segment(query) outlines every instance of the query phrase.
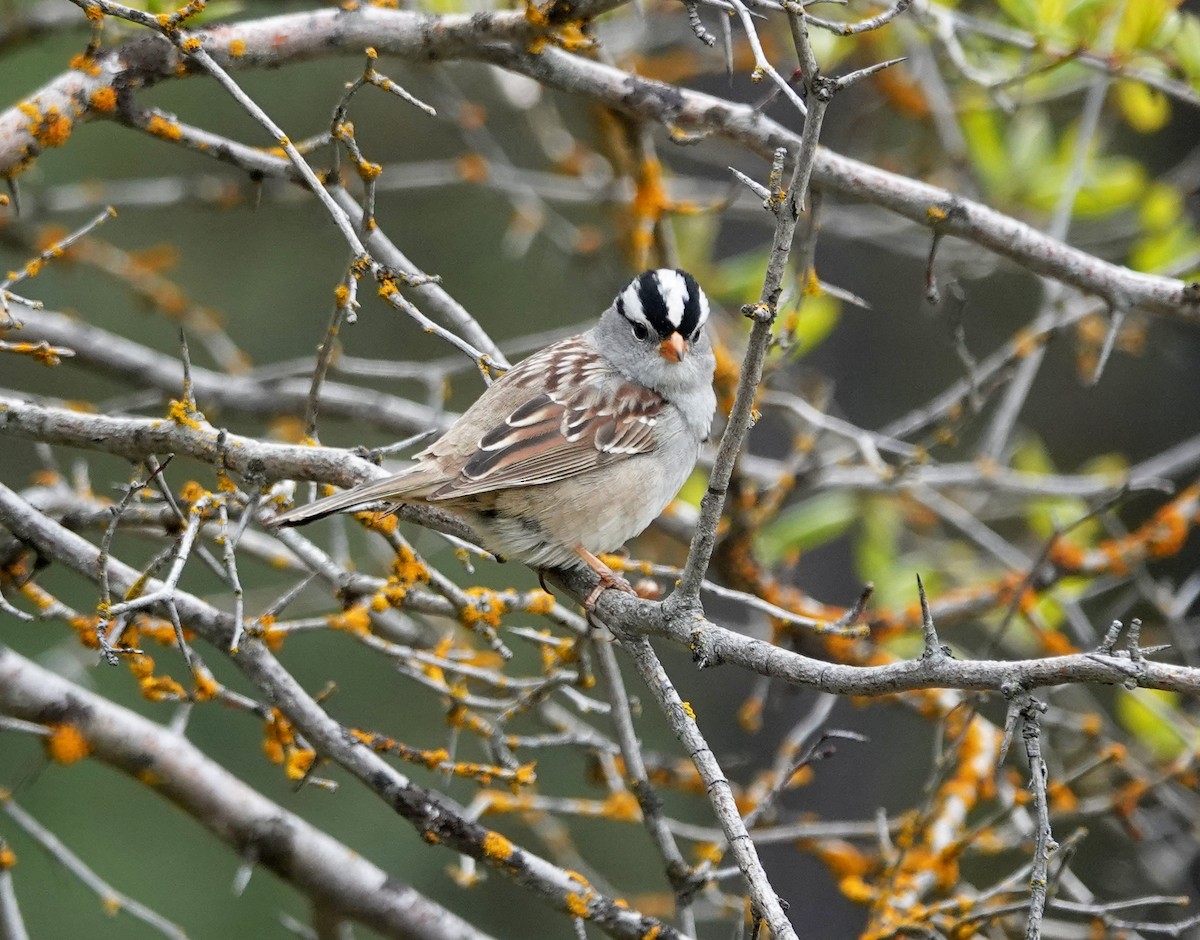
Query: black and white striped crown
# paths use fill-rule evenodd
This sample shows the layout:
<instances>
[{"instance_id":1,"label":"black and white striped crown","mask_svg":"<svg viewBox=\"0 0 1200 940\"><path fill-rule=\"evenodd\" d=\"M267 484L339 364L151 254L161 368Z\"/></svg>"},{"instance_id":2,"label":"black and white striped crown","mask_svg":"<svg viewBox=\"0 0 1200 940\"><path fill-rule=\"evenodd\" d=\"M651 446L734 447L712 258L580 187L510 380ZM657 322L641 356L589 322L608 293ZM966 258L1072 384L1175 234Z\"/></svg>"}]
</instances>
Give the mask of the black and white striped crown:
<instances>
[{"instance_id":1,"label":"black and white striped crown","mask_svg":"<svg viewBox=\"0 0 1200 940\"><path fill-rule=\"evenodd\" d=\"M632 323L646 325L664 340L676 332L689 340L707 320L709 313L709 304L706 296L693 276L680 270L666 268L646 271L634 279L617 297L616 306L619 313Z\"/></svg>"}]
</instances>

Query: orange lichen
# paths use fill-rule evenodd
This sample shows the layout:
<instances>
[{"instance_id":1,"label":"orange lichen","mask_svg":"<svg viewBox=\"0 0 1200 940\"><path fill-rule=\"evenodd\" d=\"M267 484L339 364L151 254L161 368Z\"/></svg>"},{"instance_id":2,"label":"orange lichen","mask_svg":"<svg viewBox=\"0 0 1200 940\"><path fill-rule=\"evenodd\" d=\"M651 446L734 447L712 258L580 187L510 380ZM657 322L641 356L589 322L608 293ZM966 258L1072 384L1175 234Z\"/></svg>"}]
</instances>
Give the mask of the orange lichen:
<instances>
[{"instance_id":1,"label":"orange lichen","mask_svg":"<svg viewBox=\"0 0 1200 940\"><path fill-rule=\"evenodd\" d=\"M69 626L75 631L77 638L84 647L90 649L98 649L100 645L99 638L96 631L99 620L99 617L79 615L70 619Z\"/></svg>"},{"instance_id":2,"label":"orange lichen","mask_svg":"<svg viewBox=\"0 0 1200 940\"><path fill-rule=\"evenodd\" d=\"M230 41L229 50L229 55L233 58L238 58L244 56L246 52L246 41L241 38L236 38Z\"/></svg>"},{"instance_id":3,"label":"orange lichen","mask_svg":"<svg viewBox=\"0 0 1200 940\"><path fill-rule=\"evenodd\" d=\"M273 652L277 652L281 650L288 635L286 629L267 627L261 631L261 638L267 648Z\"/></svg>"},{"instance_id":4,"label":"orange lichen","mask_svg":"<svg viewBox=\"0 0 1200 940\"><path fill-rule=\"evenodd\" d=\"M199 430L201 426L194 416L195 412L189 402L173 399L169 401L167 416L173 423L194 430Z\"/></svg>"},{"instance_id":5,"label":"orange lichen","mask_svg":"<svg viewBox=\"0 0 1200 940\"><path fill-rule=\"evenodd\" d=\"M502 862L509 860L514 852L514 846L509 840L496 831L489 831L484 837L482 843L482 849L485 856L492 860Z\"/></svg>"},{"instance_id":6,"label":"orange lichen","mask_svg":"<svg viewBox=\"0 0 1200 940\"><path fill-rule=\"evenodd\" d=\"M309 772L316 757L315 752L309 749L296 748L291 750L285 762L285 774L288 779L295 781L304 779Z\"/></svg>"},{"instance_id":7,"label":"orange lichen","mask_svg":"<svg viewBox=\"0 0 1200 940\"><path fill-rule=\"evenodd\" d=\"M636 256L641 257L650 249L653 238L653 227L670 207L670 201L665 185L661 163L655 159L646 159L641 162L635 180L636 190L630 205L630 213L635 225L632 237Z\"/></svg>"},{"instance_id":8,"label":"orange lichen","mask_svg":"<svg viewBox=\"0 0 1200 940\"><path fill-rule=\"evenodd\" d=\"M500 593L484 587L471 587L464 592L474 599L474 603L460 611L460 620L465 626L473 627L482 622L492 628L498 628L501 623L501 617L507 610L507 603Z\"/></svg>"},{"instance_id":9,"label":"orange lichen","mask_svg":"<svg viewBox=\"0 0 1200 940\"><path fill-rule=\"evenodd\" d=\"M278 709L272 709L271 714L265 724L266 733L263 742L264 753L271 762L283 765L287 778L294 780L303 779L309 772L316 757L315 752L296 743L295 733L291 724Z\"/></svg>"},{"instance_id":10,"label":"orange lichen","mask_svg":"<svg viewBox=\"0 0 1200 940\"><path fill-rule=\"evenodd\" d=\"M1070 655L1079 652L1077 648L1064 633L1056 630L1051 630L1043 633L1041 637L1042 645L1047 655L1054 656Z\"/></svg>"},{"instance_id":11,"label":"orange lichen","mask_svg":"<svg viewBox=\"0 0 1200 940\"><path fill-rule=\"evenodd\" d=\"M588 906L591 893L581 894L572 892L567 894L566 901L566 907L568 912L574 916L582 918L588 916Z\"/></svg>"},{"instance_id":12,"label":"orange lichen","mask_svg":"<svg viewBox=\"0 0 1200 940\"><path fill-rule=\"evenodd\" d=\"M838 888L846 898L860 904L867 904L874 900L877 895L877 890L860 877L852 876L838 881Z\"/></svg>"},{"instance_id":13,"label":"orange lichen","mask_svg":"<svg viewBox=\"0 0 1200 940\"><path fill-rule=\"evenodd\" d=\"M117 95L114 88L106 86L95 90L91 94L88 99L90 108L96 112L105 113L109 113L115 110L117 102Z\"/></svg>"},{"instance_id":14,"label":"orange lichen","mask_svg":"<svg viewBox=\"0 0 1200 940\"><path fill-rule=\"evenodd\" d=\"M1052 811L1062 813L1074 812L1079 806L1078 796L1062 781L1052 782L1048 784L1047 791Z\"/></svg>"},{"instance_id":15,"label":"orange lichen","mask_svg":"<svg viewBox=\"0 0 1200 940\"><path fill-rule=\"evenodd\" d=\"M193 504L197 502L207 494L207 490L199 483L193 480L189 480L184 483L180 489L179 496L184 503Z\"/></svg>"},{"instance_id":16,"label":"orange lichen","mask_svg":"<svg viewBox=\"0 0 1200 940\"><path fill-rule=\"evenodd\" d=\"M698 843L693 850L694 857L698 860L704 862L708 862L715 865L719 863L723 857L723 852L719 846L714 843Z\"/></svg>"},{"instance_id":17,"label":"orange lichen","mask_svg":"<svg viewBox=\"0 0 1200 940\"><path fill-rule=\"evenodd\" d=\"M47 754L54 762L65 765L74 763L88 756L91 752L91 746L80 729L75 725L67 723L50 725L50 733L44 742Z\"/></svg>"},{"instance_id":18,"label":"orange lichen","mask_svg":"<svg viewBox=\"0 0 1200 940\"><path fill-rule=\"evenodd\" d=\"M396 531L398 524L398 520L394 513L387 511L381 512L368 511L355 513L354 518L365 525L371 530L384 535L389 535ZM317 442L313 441L312 446L317 446Z\"/></svg>"},{"instance_id":19,"label":"orange lichen","mask_svg":"<svg viewBox=\"0 0 1200 940\"><path fill-rule=\"evenodd\" d=\"M56 366L61 364L61 359L58 350L44 341L37 342L27 342L11 344L6 350L11 353L28 355L33 361L46 366Z\"/></svg>"},{"instance_id":20,"label":"orange lichen","mask_svg":"<svg viewBox=\"0 0 1200 940\"><path fill-rule=\"evenodd\" d=\"M871 859L858 848L845 841L833 839L810 843L805 843L805 848L813 849L839 880L850 877L863 877L871 870L872 864Z\"/></svg>"},{"instance_id":21,"label":"orange lichen","mask_svg":"<svg viewBox=\"0 0 1200 940\"><path fill-rule=\"evenodd\" d=\"M414 551L406 545L402 545L397 551L392 564L392 569L396 579L401 585L409 586L421 582L428 582L430 578L430 573L427 567L417 557Z\"/></svg>"},{"instance_id":22,"label":"orange lichen","mask_svg":"<svg viewBox=\"0 0 1200 940\"><path fill-rule=\"evenodd\" d=\"M490 172L488 161L478 153L471 152L460 155L455 162L455 168L458 175L465 182L480 184L487 182Z\"/></svg>"},{"instance_id":23,"label":"orange lichen","mask_svg":"<svg viewBox=\"0 0 1200 940\"><path fill-rule=\"evenodd\" d=\"M763 721L763 702L761 698L747 698L737 711L737 720L739 727L751 734L761 730Z\"/></svg>"},{"instance_id":24,"label":"orange lichen","mask_svg":"<svg viewBox=\"0 0 1200 940\"><path fill-rule=\"evenodd\" d=\"M193 698L198 701L209 701L215 699L220 690L220 686L211 675L206 672L196 672L195 679L196 686Z\"/></svg>"},{"instance_id":25,"label":"orange lichen","mask_svg":"<svg viewBox=\"0 0 1200 940\"><path fill-rule=\"evenodd\" d=\"M463 102L459 107L456 113L457 121L462 128L468 130L477 130L485 126L488 114L486 108L476 103L470 102Z\"/></svg>"},{"instance_id":26,"label":"orange lichen","mask_svg":"<svg viewBox=\"0 0 1200 940\"><path fill-rule=\"evenodd\" d=\"M1084 566L1086 559L1086 553L1083 548L1065 539L1058 539L1051 548L1049 557L1054 564L1067 571L1075 571L1080 569Z\"/></svg>"},{"instance_id":27,"label":"orange lichen","mask_svg":"<svg viewBox=\"0 0 1200 940\"><path fill-rule=\"evenodd\" d=\"M898 113L911 120L918 121L927 117L931 110L924 91L924 84L913 79L911 74L902 69L887 69L873 76L873 81L882 96Z\"/></svg>"},{"instance_id":28,"label":"orange lichen","mask_svg":"<svg viewBox=\"0 0 1200 940\"><path fill-rule=\"evenodd\" d=\"M575 241L573 246L576 253L586 255L598 251L604 244L604 234L599 228L589 225L582 225L577 227Z\"/></svg>"},{"instance_id":29,"label":"orange lichen","mask_svg":"<svg viewBox=\"0 0 1200 940\"><path fill-rule=\"evenodd\" d=\"M540 615L547 615L553 610L555 602L554 596L544 591L536 591L532 596L526 605L525 611L531 614Z\"/></svg>"},{"instance_id":30,"label":"orange lichen","mask_svg":"<svg viewBox=\"0 0 1200 940\"><path fill-rule=\"evenodd\" d=\"M96 76L100 74L100 69L99 65L94 57L80 53L72 57L69 63L69 68L76 71L80 71L92 76Z\"/></svg>"},{"instance_id":31,"label":"orange lichen","mask_svg":"<svg viewBox=\"0 0 1200 940\"><path fill-rule=\"evenodd\" d=\"M153 114L148 122L145 129L151 134L166 140L176 141L182 139L182 129L177 122L161 114Z\"/></svg>"},{"instance_id":32,"label":"orange lichen","mask_svg":"<svg viewBox=\"0 0 1200 940\"><path fill-rule=\"evenodd\" d=\"M31 120L26 128L36 142L45 148L62 146L69 137L72 130L72 119L54 106L49 106L43 110L32 102L26 101L18 105L18 109Z\"/></svg>"},{"instance_id":33,"label":"orange lichen","mask_svg":"<svg viewBox=\"0 0 1200 940\"><path fill-rule=\"evenodd\" d=\"M187 698L186 692L180 684L168 676L160 676L148 675L139 679L139 688L143 697L150 701L183 700ZM151 659L148 657L139 657L139 659Z\"/></svg>"},{"instance_id":34,"label":"orange lichen","mask_svg":"<svg viewBox=\"0 0 1200 940\"><path fill-rule=\"evenodd\" d=\"M634 794L628 790L614 792L605 801L604 816L616 821L635 822L641 820L641 809Z\"/></svg>"},{"instance_id":35,"label":"orange lichen","mask_svg":"<svg viewBox=\"0 0 1200 940\"><path fill-rule=\"evenodd\" d=\"M365 635L369 633L371 624L369 608L364 604L356 604L340 614L329 615L328 622L332 628L360 635Z\"/></svg>"},{"instance_id":36,"label":"orange lichen","mask_svg":"<svg viewBox=\"0 0 1200 940\"><path fill-rule=\"evenodd\" d=\"M1151 557L1158 558L1174 555L1181 550L1189 532L1189 522L1173 503L1158 513L1150 526L1147 534L1146 547Z\"/></svg>"}]
</instances>

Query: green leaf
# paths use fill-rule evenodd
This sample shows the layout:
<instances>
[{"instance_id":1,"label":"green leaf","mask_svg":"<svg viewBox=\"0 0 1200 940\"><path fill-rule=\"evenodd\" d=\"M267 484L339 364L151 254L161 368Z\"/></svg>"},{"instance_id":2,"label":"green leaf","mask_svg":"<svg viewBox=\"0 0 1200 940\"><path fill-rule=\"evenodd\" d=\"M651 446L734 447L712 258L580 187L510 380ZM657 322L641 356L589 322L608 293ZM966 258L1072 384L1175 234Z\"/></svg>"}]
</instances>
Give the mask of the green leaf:
<instances>
[{"instance_id":1,"label":"green leaf","mask_svg":"<svg viewBox=\"0 0 1200 940\"><path fill-rule=\"evenodd\" d=\"M1179 64L1194 87L1200 87L1200 18L1192 14L1183 14L1180 18L1180 25L1172 44L1172 49Z\"/></svg>"},{"instance_id":2,"label":"green leaf","mask_svg":"<svg viewBox=\"0 0 1200 940\"><path fill-rule=\"evenodd\" d=\"M1138 220L1146 234L1131 247L1129 264L1138 271L1159 272L1174 266L1180 258L1195 254L1200 248L1200 236L1193 228L1185 213L1182 195L1173 187L1164 183L1154 183L1149 186L1139 209Z\"/></svg>"},{"instance_id":3,"label":"green leaf","mask_svg":"<svg viewBox=\"0 0 1200 940\"><path fill-rule=\"evenodd\" d=\"M1048 539L1057 531L1081 518L1088 510L1087 504L1081 499L1065 497L1038 497L1029 501L1026 507L1025 518L1031 532L1041 540ZM1014 469L1031 474L1052 474L1058 471L1039 438L1029 435L1022 440L1013 454L1012 463Z\"/></svg>"},{"instance_id":4,"label":"green leaf","mask_svg":"<svg viewBox=\"0 0 1200 940\"><path fill-rule=\"evenodd\" d=\"M698 508L707 489L708 481L708 474L696 468L691 474L675 498L688 505Z\"/></svg>"},{"instance_id":5,"label":"green leaf","mask_svg":"<svg viewBox=\"0 0 1200 940\"><path fill-rule=\"evenodd\" d=\"M677 242L682 267L700 276L700 272L710 270L718 231L718 215L711 213L677 214L672 221L672 226ZM705 289L709 289L706 278Z\"/></svg>"},{"instance_id":6,"label":"green leaf","mask_svg":"<svg viewBox=\"0 0 1200 940\"><path fill-rule=\"evenodd\" d=\"M998 0L998 5L1011 19L1017 25L1029 31L1036 31L1039 24L1039 0Z\"/></svg>"},{"instance_id":7,"label":"green leaf","mask_svg":"<svg viewBox=\"0 0 1200 940\"><path fill-rule=\"evenodd\" d=\"M998 190L1007 178L1008 159L998 113L989 107L983 98L968 103L960 120L973 166L989 190Z\"/></svg>"},{"instance_id":8,"label":"green leaf","mask_svg":"<svg viewBox=\"0 0 1200 940\"><path fill-rule=\"evenodd\" d=\"M847 492L835 491L820 494L789 507L760 532L757 545L760 556L767 564L776 563L798 553L818 547L842 535L854 524L858 517L857 499Z\"/></svg>"},{"instance_id":9,"label":"green leaf","mask_svg":"<svg viewBox=\"0 0 1200 940\"><path fill-rule=\"evenodd\" d=\"M929 592L937 593L937 566L923 564L920 558L902 553L899 543L906 528L902 510L894 500L869 496L861 501L859 510L860 530L855 545L856 569L863 582L873 582L875 602L881 606L903 608L915 602L917 597L914 574L920 569Z\"/></svg>"},{"instance_id":10,"label":"green leaf","mask_svg":"<svg viewBox=\"0 0 1200 940\"><path fill-rule=\"evenodd\" d=\"M1006 162L1009 178L1015 176L1019 179L1032 178L1045 171L1046 166L1055 162L1054 145L1055 140L1053 126L1046 111L1040 108L1029 108L1019 112L1010 123L1007 135Z\"/></svg>"},{"instance_id":11,"label":"green leaf","mask_svg":"<svg viewBox=\"0 0 1200 940\"><path fill-rule=\"evenodd\" d=\"M1136 159L1123 157L1112 157L1091 161L1086 176L1086 181L1075 201L1075 215L1082 217L1102 217L1127 208L1136 203L1144 191L1147 183L1146 169Z\"/></svg>"},{"instance_id":12,"label":"green leaf","mask_svg":"<svg viewBox=\"0 0 1200 940\"><path fill-rule=\"evenodd\" d=\"M1067 15L1067 23L1070 42L1081 48L1086 48L1095 45L1100 32L1116 7L1114 0L1074 0Z\"/></svg>"},{"instance_id":13,"label":"green leaf","mask_svg":"<svg viewBox=\"0 0 1200 940\"><path fill-rule=\"evenodd\" d=\"M1179 4L1179 0L1137 0L1125 4L1122 17L1114 42L1114 49L1121 52L1144 51L1156 51L1171 42L1178 34L1182 22L1175 9Z\"/></svg>"},{"instance_id":14,"label":"green leaf","mask_svg":"<svg viewBox=\"0 0 1200 940\"><path fill-rule=\"evenodd\" d=\"M1139 223L1146 232L1163 232L1175 227L1183 218L1183 197L1173 186L1160 182L1153 182L1147 189L1139 211Z\"/></svg>"},{"instance_id":15,"label":"green leaf","mask_svg":"<svg viewBox=\"0 0 1200 940\"><path fill-rule=\"evenodd\" d=\"M1153 233L1138 241L1131 250L1129 263L1135 270L1154 273L1175 267L1180 259L1194 255L1200 248L1200 238L1187 221L1181 219L1178 224L1164 232Z\"/></svg>"},{"instance_id":16,"label":"green leaf","mask_svg":"<svg viewBox=\"0 0 1200 940\"><path fill-rule=\"evenodd\" d=\"M1165 126L1171 115L1171 103L1165 94L1140 82L1131 80L1122 80L1117 83L1115 91L1118 108L1123 118L1128 125L1140 133L1151 133Z\"/></svg>"},{"instance_id":17,"label":"green leaf","mask_svg":"<svg viewBox=\"0 0 1200 940\"><path fill-rule=\"evenodd\" d=\"M1167 761L1174 759L1199 742L1182 736L1179 724L1171 720L1171 713L1178 709L1179 699L1178 693L1148 689L1125 690L1119 688L1115 702L1115 711L1118 722L1160 760Z\"/></svg>"},{"instance_id":18,"label":"green leaf","mask_svg":"<svg viewBox=\"0 0 1200 940\"><path fill-rule=\"evenodd\" d=\"M779 326L780 334L790 336L792 356L800 357L815 348L829 336L840 320L842 305L840 301L824 293L805 296L798 309L782 317Z\"/></svg>"},{"instance_id":19,"label":"green leaf","mask_svg":"<svg viewBox=\"0 0 1200 940\"><path fill-rule=\"evenodd\" d=\"M709 277L704 286L707 293L733 309L737 309L745 304L757 302L761 291L765 267L765 256L758 252L748 252L730 258L720 263Z\"/></svg>"}]
</instances>

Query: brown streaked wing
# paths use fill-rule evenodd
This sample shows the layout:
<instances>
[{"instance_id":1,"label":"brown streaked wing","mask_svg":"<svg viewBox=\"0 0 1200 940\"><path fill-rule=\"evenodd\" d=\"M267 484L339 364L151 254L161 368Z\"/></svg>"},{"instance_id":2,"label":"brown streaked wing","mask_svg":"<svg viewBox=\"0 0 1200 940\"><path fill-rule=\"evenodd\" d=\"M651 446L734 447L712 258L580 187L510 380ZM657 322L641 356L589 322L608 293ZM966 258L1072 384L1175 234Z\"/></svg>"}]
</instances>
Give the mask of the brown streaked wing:
<instances>
[{"instance_id":1,"label":"brown streaked wing","mask_svg":"<svg viewBox=\"0 0 1200 940\"><path fill-rule=\"evenodd\" d=\"M561 386L535 396L515 409L505 420L482 436L476 451L465 463L458 477L435 490L429 498L437 500L477 494L507 487L537 485L568 477L636 454L648 452L654 445L655 424L666 403L659 394L639 385L624 382L603 393L588 384L568 391Z\"/></svg>"}]
</instances>

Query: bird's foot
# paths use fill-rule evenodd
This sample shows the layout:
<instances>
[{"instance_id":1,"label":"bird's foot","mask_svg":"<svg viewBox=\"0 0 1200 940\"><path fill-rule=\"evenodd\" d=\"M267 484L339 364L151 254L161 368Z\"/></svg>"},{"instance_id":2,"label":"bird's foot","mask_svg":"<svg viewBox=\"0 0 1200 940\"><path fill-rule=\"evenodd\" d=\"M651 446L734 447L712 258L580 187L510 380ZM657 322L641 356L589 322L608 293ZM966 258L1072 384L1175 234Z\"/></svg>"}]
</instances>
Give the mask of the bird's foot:
<instances>
[{"instance_id":1,"label":"bird's foot","mask_svg":"<svg viewBox=\"0 0 1200 940\"><path fill-rule=\"evenodd\" d=\"M583 548L577 546L576 551L585 563L600 579L598 583L583 602L584 610L592 611L600 595L608 589L616 589L636 596L636 592L628 581L613 571L595 555Z\"/></svg>"},{"instance_id":2,"label":"bird's foot","mask_svg":"<svg viewBox=\"0 0 1200 940\"><path fill-rule=\"evenodd\" d=\"M591 611L599 597L603 592L611 588L620 590L636 596L636 592L628 581L619 575L610 571L606 573L598 572L600 580L582 603L586 610Z\"/></svg>"}]
</instances>

